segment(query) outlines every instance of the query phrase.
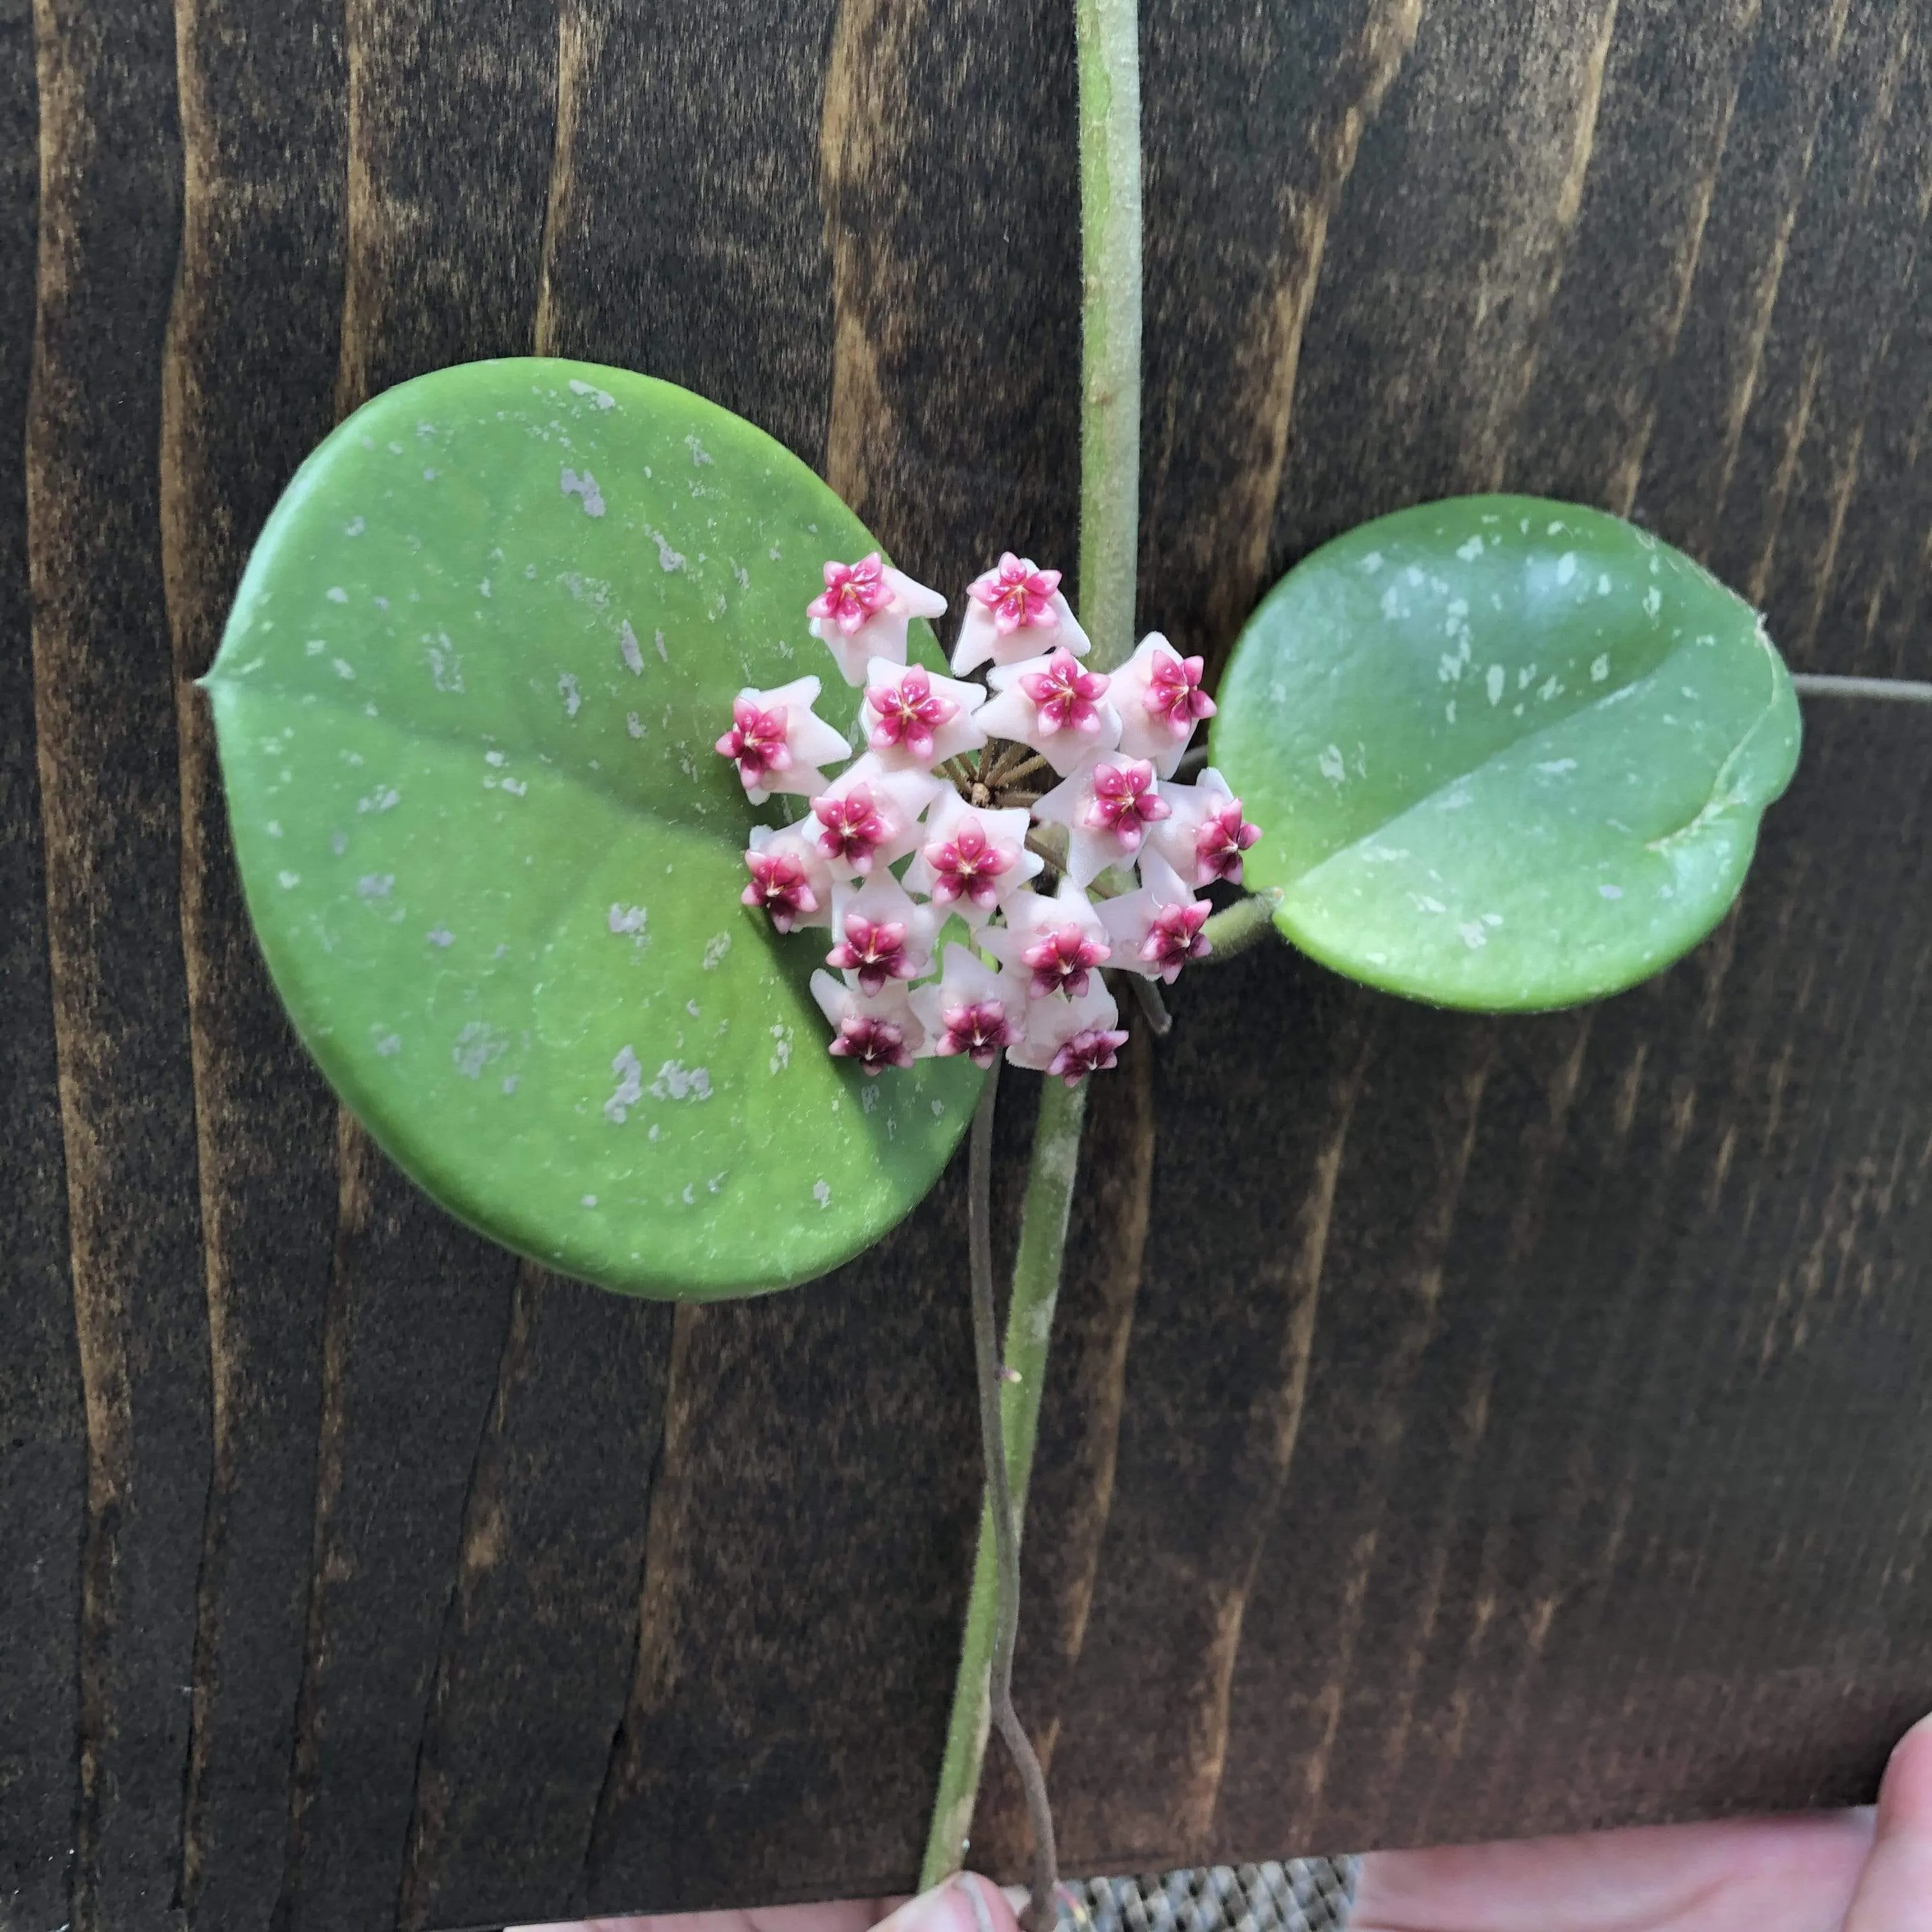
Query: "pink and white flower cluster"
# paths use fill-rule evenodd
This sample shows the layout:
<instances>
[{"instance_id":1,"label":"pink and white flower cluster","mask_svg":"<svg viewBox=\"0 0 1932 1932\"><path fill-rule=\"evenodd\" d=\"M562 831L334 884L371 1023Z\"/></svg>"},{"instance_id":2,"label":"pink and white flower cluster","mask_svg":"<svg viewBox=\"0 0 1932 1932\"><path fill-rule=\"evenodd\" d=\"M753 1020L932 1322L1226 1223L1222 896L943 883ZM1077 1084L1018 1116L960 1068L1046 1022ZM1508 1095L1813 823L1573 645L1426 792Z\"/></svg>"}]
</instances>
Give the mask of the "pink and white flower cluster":
<instances>
[{"instance_id":1,"label":"pink and white flower cluster","mask_svg":"<svg viewBox=\"0 0 1932 1932\"><path fill-rule=\"evenodd\" d=\"M1154 633L1111 676L1084 668L1090 644L1059 589L1060 574L1010 554L973 584L947 677L907 662L909 623L944 614L946 601L871 554L854 564L830 562L807 614L846 684L862 693L854 731L866 748L833 777L825 771L852 754L848 736L815 715L821 680L809 675L772 690L740 692L717 751L733 761L749 800L793 793L809 805L794 823L752 832L743 904L766 914L780 932L825 927L832 941L812 988L835 1034L830 1050L873 1076L926 1055L967 1054L984 1067L999 1056L1074 1082L1113 1065L1126 1036L1101 968L1172 982L1186 963L1208 956L1206 885L1241 880L1243 855L1260 835L1211 766L1188 784L1174 777L1198 723L1216 709L1201 687L1202 666Z\"/></svg>"}]
</instances>

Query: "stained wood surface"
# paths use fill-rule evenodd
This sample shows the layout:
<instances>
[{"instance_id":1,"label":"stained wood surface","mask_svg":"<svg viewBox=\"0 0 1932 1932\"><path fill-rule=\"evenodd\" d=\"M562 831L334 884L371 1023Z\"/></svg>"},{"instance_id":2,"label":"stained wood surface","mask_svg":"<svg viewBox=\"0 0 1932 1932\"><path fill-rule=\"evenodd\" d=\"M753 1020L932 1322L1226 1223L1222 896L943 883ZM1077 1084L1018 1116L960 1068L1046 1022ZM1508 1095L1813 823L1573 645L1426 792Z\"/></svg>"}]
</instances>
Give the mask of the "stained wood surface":
<instances>
[{"instance_id":1,"label":"stained wood surface","mask_svg":"<svg viewBox=\"0 0 1932 1932\"><path fill-rule=\"evenodd\" d=\"M1078 267L1070 8L947 0L755 0L737 8L478 0L0 0L0 1927L427 1928L892 1889L914 1872L941 1742L976 1505L959 1173L872 1254L796 1294L673 1314L521 1267L431 1208L339 1113L284 1022L247 931L198 694L248 545L299 459L344 410L419 370L530 350L602 358L686 383L749 416L819 468L926 580L956 585L1003 542L1070 563L1077 482ZM1813 700L1805 762L1733 919L1654 985L1577 1014L1494 1022L1401 1006L1270 948L1190 979L1167 1042L1138 1040L1096 1102L1030 1516L1019 1696L1050 1759L1070 1869L1115 1870L1865 1798L1892 1735L1932 1702L1932 1079L1922 1050L1932 950L1932 710ZM1142 620L1218 662L1256 596L1306 549L1368 514L1456 490L1528 488L1630 513L1750 594L1798 668L1931 677L1932 8L1922 0L1146 0L1148 297ZM1016 1793L995 1769L974 1856L1016 1872L1024 1849ZM1016 1078L999 1142L1009 1244L1030 1100Z\"/></svg>"}]
</instances>

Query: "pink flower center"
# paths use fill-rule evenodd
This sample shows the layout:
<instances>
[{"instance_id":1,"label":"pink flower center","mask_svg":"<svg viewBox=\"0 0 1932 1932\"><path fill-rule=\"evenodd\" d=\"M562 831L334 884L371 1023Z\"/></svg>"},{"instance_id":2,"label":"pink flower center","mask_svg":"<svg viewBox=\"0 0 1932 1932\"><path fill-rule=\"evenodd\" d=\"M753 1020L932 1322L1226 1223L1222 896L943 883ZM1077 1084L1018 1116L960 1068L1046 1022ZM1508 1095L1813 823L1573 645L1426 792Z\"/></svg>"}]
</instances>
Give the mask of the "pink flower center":
<instances>
[{"instance_id":1,"label":"pink flower center","mask_svg":"<svg viewBox=\"0 0 1932 1932\"><path fill-rule=\"evenodd\" d=\"M1090 733L1098 730L1100 720L1095 702L1107 690L1110 680L1103 674L1084 671L1071 653L1063 650L1054 652L1044 670L1026 674L1020 680L1022 688L1036 707L1041 729L1048 734L1065 728Z\"/></svg>"},{"instance_id":2,"label":"pink flower center","mask_svg":"<svg viewBox=\"0 0 1932 1932\"><path fill-rule=\"evenodd\" d=\"M904 1047L902 1029L895 1023L872 1016L848 1016L841 1022L838 1036L830 1042L829 1051L835 1057L854 1058L867 1077L876 1077L888 1066L905 1067L912 1064L912 1054Z\"/></svg>"},{"instance_id":3,"label":"pink flower center","mask_svg":"<svg viewBox=\"0 0 1932 1932\"><path fill-rule=\"evenodd\" d=\"M1069 1088L1078 1084L1079 1080L1094 1072L1115 1067L1118 1048L1125 1044L1128 1036L1126 1030L1090 1028L1074 1035L1061 1046L1050 1064L1050 1074L1062 1077Z\"/></svg>"},{"instance_id":4,"label":"pink flower center","mask_svg":"<svg viewBox=\"0 0 1932 1932\"><path fill-rule=\"evenodd\" d=\"M1083 815L1088 827L1111 833L1126 851L1135 851L1141 845L1147 826L1170 816L1171 808L1154 788L1154 767L1150 762L1130 763L1118 766L1101 763L1093 773L1094 800Z\"/></svg>"},{"instance_id":5,"label":"pink flower center","mask_svg":"<svg viewBox=\"0 0 1932 1932\"><path fill-rule=\"evenodd\" d=\"M813 812L821 824L818 841L827 856L848 863L861 874L870 870L875 849L886 840L886 830L867 785L855 784L842 796L821 797L813 803Z\"/></svg>"},{"instance_id":6,"label":"pink flower center","mask_svg":"<svg viewBox=\"0 0 1932 1932\"><path fill-rule=\"evenodd\" d=\"M1040 998L1063 991L1075 999L1084 997L1088 990L1090 970L1109 957L1109 948L1094 940L1079 927L1071 926L1046 933L1022 952L1022 962L1032 970L1031 996Z\"/></svg>"},{"instance_id":7,"label":"pink flower center","mask_svg":"<svg viewBox=\"0 0 1932 1932\"><path fill-rule=\"evenodd\" d=\"M770 772L785 770L792 761L787 742L788 711L782 705L762 711L752 700L740 698L734 701L732 728L716 741L715 750L736 763L741 779L747 786L755 785Z\"/></svg>"},{"instance_id":8,"label":"pink flower center","mask_svg":"<svg viewBox=\"0 0 1932 1932\"><path fill-rule=\"evenodd\" d=\"M889 604L893 593L884 579L881 556L875 551L854 565L830 561L823 566L826 590L808 606L808 616L833 622L842 634L850 636L862 627L868 618Z\"/></svg>"},{"instance_id":9,"label":"pink flower center","mask_svg":"<svg viewBox=\"0 0 1932 1932\"><path fill-rule=\"evenodd\" d=\"M788 934L800 916L818 910L818 902L807 880L803 866L797 859L782 855L752 852L745 855L752 882L741 894L741 903L754 910L764 909L780 934Z\"/></svg>"},{"instance_id":10,"label":"pink flower center","mask_svg":"<svg viewBox=\"0 0 1932 1932\"><path fill-rule=\"evenodd\" d=\"M942 1015L946 1031L934 1050L942 1057L966 1054L982 1068L990 1066L1001 1048L1014 1043L1018 1036L1006 1016L1004 1002L994 1000L946 1008Z\"/></svg>"},{"instance_id":11,"label":"pink flower center","mask_svg":"<svg viewBox=\"0 0 1932 1932\"><path fill-rule=\"evenodd\" d=\"M1190 735L1196 721L1215 715L1216 705L1200 688L1204 662L1200 656L1183 659L1172 654L1156 651L1152 656L1145 705L1149 716L1162 718L1177 740Z\"/></svg>"},{"instance_id":12,"label":"pink flower center","mask_svg":"<svg viewBox=\"0 0 1932 1932\"><path fill-rule=\"evenodd\" d=\"M927 846L923 854L935 878L931 896L938 903L950 904L964 896L977 908L991 908L997 898L997 879L1012 868L1012 856L994 847L977 824L963 824L952 840Z\"/></svg>"},{"instance_id":13,"label":"pink flower center","mask_svg":"<svg viewBox=\"0 0 1932 1932\"><path fill-rule=\"evenodd\" d=\"M1034 569L1010 553L1003 554L998 568L981 576L969 586L969 595L991 613L998 633L1004 637L1024 627L1058 628L1058 615L1052 610L1052 600L1061 579L1059 571Z\"/></svg>"},{"instance_id":14,"label":"pink flower center","mask_svg":"<svg viewBox=\"0 0 1932 1932\"><path fill-rule=\"evenodd\" d=\"M1260 838L1260 828L1243 820L1241 800L1234 798L1214 812L1204 822L1196 837L1197 884L1205 884L1213 878L1239 884L1243 875L1242 854Z\"/></svg>"},{"instance_id":15,"label":"pink flower center","mask_svg":"<svg viewBox=\"0 0 1932 1932\"><path fill-rule=\"evenodd\" d=\"M1142 960L1156 968L1163 980L1171 983L1183 967L1190 961L1209 956L1213 948L1201 932L1211 908L1203 901L1166 905L1159 909L1139 951Z\"/></svg>"},{"instance_id":16,"label":"pink flower center","mask_svg":"<svg viewBox=\"0 0 1932 1932\"><path fill-rule=\"evenodd\" d=\"M869 736L873 748L881 751L900 745L916 758L929 759L934 752L934 733L954 716L958 708L953 702L932 692L928 674L921 667L909 668L896 684L868 688L865 697L878 720Z\"/></svg>"},{"instance_id":17,"label":"pink flower center","mask_svg":"<svg viewBox=\"0 0 1932 1932\"><path fill-rule=\"evenodd\" d=\"M864 992L876 994L891 978L914 978L917 968L904 952L905 926L902 922L872 922L856 914L848 914L844 921L844 938L826 955L826 964L837 970L854 972Z\"/></svg>"}]
</instances>

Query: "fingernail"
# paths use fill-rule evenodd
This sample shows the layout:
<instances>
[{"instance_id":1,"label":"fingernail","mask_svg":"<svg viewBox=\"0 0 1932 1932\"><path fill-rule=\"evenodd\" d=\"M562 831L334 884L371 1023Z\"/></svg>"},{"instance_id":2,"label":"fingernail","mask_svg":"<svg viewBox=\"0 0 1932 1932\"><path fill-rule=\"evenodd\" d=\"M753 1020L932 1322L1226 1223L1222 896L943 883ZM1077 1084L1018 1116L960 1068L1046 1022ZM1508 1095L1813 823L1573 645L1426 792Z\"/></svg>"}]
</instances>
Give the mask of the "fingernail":
<instances>
[{"instance_id":1,"label":"fingernail","mask_svg":"<svg viewBox=\"0 0 1932 1932\"><path fill-rule=\"evenodd\" d=\"M962 1873L916 1897L898 1909L877 1932L995 1932L994 1920L980 1882L972 1874Z\"/></svg>"}]
</instances>

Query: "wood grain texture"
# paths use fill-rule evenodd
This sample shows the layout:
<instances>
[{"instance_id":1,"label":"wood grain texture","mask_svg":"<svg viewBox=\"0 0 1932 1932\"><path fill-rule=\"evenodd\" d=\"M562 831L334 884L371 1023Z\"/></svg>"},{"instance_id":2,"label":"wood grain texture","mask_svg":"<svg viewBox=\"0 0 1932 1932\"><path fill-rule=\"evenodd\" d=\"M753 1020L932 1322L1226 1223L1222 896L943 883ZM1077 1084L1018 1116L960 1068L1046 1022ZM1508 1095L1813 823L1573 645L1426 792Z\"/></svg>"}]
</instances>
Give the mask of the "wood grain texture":
<instances>
[{"instance_id":1,"label":"wood grain texture","mask_svg":"<svg viewBox=\"0 0 1932 1932\"><path fill-rule=\"evenodd\" d=\"M389 1921L400 1910L427 1724L464 1548L464 1528L508 1334L516 1261L434 1208L393 1168L346 1113L335 1137L338 1204L324 1328L304 1667L295 1720L284 1873L272 1921L278 1931ZM555 114L554 16L532 0L481 13L450 0L357 1L345 16L346 238L335 406L344 413L386 386L448 362L529 350L535 326Z\"/></svg>"},{"instance_id":2,"label":"wood grain texture","mask_svg":"<svg viewBox=\"0 0 1932 1932\"><path fill-rule=\"evenodd\" d=\"M950 0L842 0L826 88L821 182L833 268L836 316L830 422L824 474L908 570L953 597L1005 547L1060 563L1072 584L1077 494L1078 359L1078 221L1073 46L1064 8L1030 0L994 16Z\"/></svg>"},{"instance_id":3,"label":"wood grain texture","mask_svg":"<svg viewBox=\"0 0 1932 1932\"><path fill-rule=\"evenodd\" d=\"M926 1825L923 1798L937 1781L977 1501L967 1296L963 1162L956 1162L920 1210L866 1256L801 1293L679 1310L662 1469L652 1499L635 1676L592 1843L586 1903L599 1913L646 1907L674 1898L696 1907L742 1898L892 1890L916 1868Z\"/></svg>"},{"instance_id":4,"label":"wood grain texture","mask_svg":"<svg viewBox=\"0 0 1932 1932\"><path fill-rule=\"evenodd\" d=\"M1211 10L1168 0L1144 10L1144 56L1150 72L1182 79L1147 88L1144 113L1147 286L1144 347L1142 598L1151 622L1166 625L1173 641L1219 664L1262 590L1290 434L1304 334L1324 262L1329 226L1348 184L1363 137L1414 42L1423 11L1420 0L1369 0L1311 11L1289 4L1262 8L1238 40Z\"/></svg>"},{"instance_id":5,"label":"wood grain texture","mask_svg":"<svg viewBox=\"0 0 1932 1932\"><path fill-rule=\"evenodd\" d=\"M8 1342L0 1351L0 1924L57 1924L65 1917L78 1767L66 1744L77 1732L81 1557L86 1511L86 1436L73 1316L62 1134L48 957L44 858L38 790L24 472L11 462L0 466L0 1104L10 1124L0 1144L0 1250ZM0 6L0 257L22 264L34 260L39 166L33 23L28 6ZM25 442L35 302L33 278L23 274L5 278L0 309L0 440L11 451Z\"/></svg>"},{"instance_id":6,"label":"wood grain texture","mask_svg":"<svg viewBox=\"0 0 1932 1932\"><path fill-rule=\"evenodd\" d=\"M1894 10L1850 0L1814 6L1807 0L1767 0L1748 47L1712 185L1700 250L1674 353L1659 373L1658 402L1634 501L1634 514L1670 541L1701 556L1712 542L1757 383L1764 340L1780 296L1784 264L1829 94L1839 74L1853 14L1862 28ZM1787 408L1795 397L1774 398Z\"/></svg>"},{"instance_id":7,"label":"wood grain texture","mask_svg":"<svg viewBox=\"0 0 1932 1932\"><path fill-rule=\"evenodd\" d=\"M266 1924L281 1889L296 1702L304 1666L322 1339L336 1214L334 1100L293 1035L254 945L232 854L207 704L193 682L211 663L249 547L296 466L331 424L342 302L344 69L338 16L314 4L268 14L221 0L188 0L176 14L184 188L180 258L160 376L162 556L174 647L182 826L182 915L196 1094L199 1162L211 1354L213 1469L199 1583L190 1744L182 1823L182 1901L192 1922L213 1926Z\"/></svg>"},{"instance_id":8,"label":"wood grain texture","mask_svg":"<svg viewBox=\"0 0 1932 1932\"><path fill-rule=\"evenodd\" d=\"M173 81L172 16L164 6L44 0L36 8L40 152L37 329L25 454L35 704L55 1037L59 1058L74 1314L87 1420L86 1546L80 1594L79 1777L71 1910L77 1928L158 1917L176 1898L200 1540L209 1478L208 1348L196 1190L195 1113L180 932L180 830L171 670L158 536L158 368L178 236L181 168Z\"/></svg>"},{"instance_id":9,"label":"wood grain texture","mask_svg":"<svg viewBox=\"0 0 1932 1932\"><path fill-rule=\"evenodd\" d=\"M1285 562L1371 515L1436 496L1496 487L1522 380L1534 358L1582 203L1617 9L1616 0L1548 0L1530 8L1425 8L1412 51L1360 140L1304 328L1294 407L1297 442L1276 506L1270 557Z\"/></svg>"},{"instance_id":10,"label":"wood grain texture","mask_svg":"<svg viewBox=\"0 0 1932 1932\"><path fill-rule=\"evenodd\" d=\"M388 1922L397 1915L423 1736L449 1601L456 1586L466 1510L506 1342L514 1261L479 1249L476 1238L405 1191L405 1184L345 1114L337 1142L342 1200L326 1323L304 1670L296 1716L286 1864L272 1922L279 1929Z\"/></svg>"},{"instance_id":11,"label":"wood grain texture","mask_svg":"<svg viewBox=\"0 0 1932 1932\"><path fill-rule=\"evenodd\" d=\"M672 1310L608 1295L525 1263L520 1270L491 1419L470 1487L460 1562L420 1762L398 1922L410 1928L538 1917L578 1898L590 1832L634 1662L650 1499L662 1443ZM517 1766L542 1766L540 1778L519 1776Z\"/></svg>"},{"instance_id":12,"label":"wood grain texture","mask_svg":"<svg viewBox=\"0 0 1932 1932\"><path fill-rule=\"evenodd\" d=\"M830 400L831 274L812 173L835 0L794 0L723 13L704 0L645 6L634 0L561 0L557 142L538 329L540 352L610 362L679 383L752 418L809 464L821 463Z\"/></svg>"},{"instance_id":13,"label":"wood grain texture","mask_svg":"<svg viewBox=\"0 0 1932 1932\"><path fill-rule=\"evenodd\" d=\"M1005 543L1064 565L1075 550L1078 330L1072 43L1058 0L754 0L734 11L608 0L356 3L0 0L0 239L38 268L0 296L0 407L27 460L0 469L1 1323L0 1925L430 1928L890 1890L911 1876L940 1749L977 1504L958 1172L876 1251L801 1293L671 1316L521 1268L430 1208L334 1108L290 1038L244 928L194 673L207 662L253 532L331 417L421 369L532 346L625 363L716 396L821 468L913 572L952 592ZM1735 916L1656 985L1576 1014L1490 1021L1403 1007L1268 949L1184 982L1175 1025L1097 1095L1030 1526L1019 1694L1050 1753L1069 1869L1121 1868L1868 1796L1890 1736L1932 1698L1928 1472L1932 1096L1917 1038L1932 994L1923 710L1816 699L1804 767ZM1810 668L1923 676L1932 536L1932 8L1925 0L1147 2L1148 319L1142 617L1214 657L1273 574L1352 521L1436 493L1502 484L1624 509L1732 576ZM996 1143L1000 1249L1010 1246L1035 1083L1011 1081ZM1017 1876L1024 1831L996 1765L975 1856Z\"/></svg>"}]
</instances>

